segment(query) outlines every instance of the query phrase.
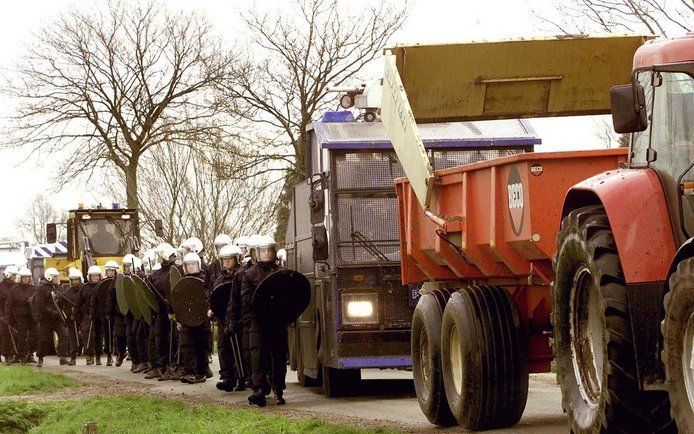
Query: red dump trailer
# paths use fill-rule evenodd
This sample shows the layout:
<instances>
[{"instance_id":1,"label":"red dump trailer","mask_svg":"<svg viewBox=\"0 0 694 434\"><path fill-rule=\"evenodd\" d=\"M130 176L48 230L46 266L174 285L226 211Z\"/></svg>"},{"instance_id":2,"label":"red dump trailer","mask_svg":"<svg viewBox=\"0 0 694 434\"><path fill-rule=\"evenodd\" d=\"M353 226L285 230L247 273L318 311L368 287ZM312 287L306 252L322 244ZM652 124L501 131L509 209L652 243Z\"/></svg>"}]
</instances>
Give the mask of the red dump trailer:
<instances>
[{"instance_id":1,"label":"red dump trailer","mask_svg":"<svg viewBox=\"0 0 694 434\"><path fill-rule=\"evenodd\" d=\"M570 186L599 173L615 169L627 159L627 149L524 154L456 167L435 172L438 187L427 212L422 208L407 178L396 179L403 284L425 282L421 291L423 296L414 315L413 334L413 367L418 390L429 391L418 394L423 408L433 422L444 425L452 421L446 402L478 420L463 422L467 427L478 429L493 425L507 425L517 422L524 410L527 393L528 372L548 372L553 358L550 344L552 300L549 284L552 278L552 258L556 251L557 222L561 220L563 199ZM440 352L442 371L437 370L439 363L429 357ZM482 415L470 409L479 406L490 406ZM475 310L475 315L457 315L458 311ZM481 366L486 370L483 375L469 376L467 371L482 373ZM447 400L435 392L446 389ZM457 357L467 353L471 357Z\"/></svg>"}]
</instances>

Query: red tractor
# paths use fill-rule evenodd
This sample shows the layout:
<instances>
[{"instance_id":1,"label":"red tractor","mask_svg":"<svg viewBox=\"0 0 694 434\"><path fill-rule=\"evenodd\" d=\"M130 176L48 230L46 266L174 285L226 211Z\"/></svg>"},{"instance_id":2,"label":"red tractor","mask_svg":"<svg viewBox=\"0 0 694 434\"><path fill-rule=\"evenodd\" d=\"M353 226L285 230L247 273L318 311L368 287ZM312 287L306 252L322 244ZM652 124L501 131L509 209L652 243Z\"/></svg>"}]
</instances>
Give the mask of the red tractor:
<instances>
[{"instance_id":1,"label":"red tractor","mask_svg":"<svg viewBox=\"0 0 694 434\"><path fill-rule=\"evenodd\" d=\"M395 47L386 58L382 118L408 178L397 180L402 279L404 284L420 284L422 296L414 313L412 329L413 370L419 405L432 423L443 425L459 424L471 431L513 425L521 418L527 398L528 372L547 372L554 357L564 405L573 433L636 432L694 432L694 174L694 34L679 38L646 42L643 38L577 38L434 46ZM526 154L434 172L427 164L415 122L600 114L612 112L616 132L631 135L630 149ZM615 87L630 76L633 84Z\"/></svg>"}]
</instances>

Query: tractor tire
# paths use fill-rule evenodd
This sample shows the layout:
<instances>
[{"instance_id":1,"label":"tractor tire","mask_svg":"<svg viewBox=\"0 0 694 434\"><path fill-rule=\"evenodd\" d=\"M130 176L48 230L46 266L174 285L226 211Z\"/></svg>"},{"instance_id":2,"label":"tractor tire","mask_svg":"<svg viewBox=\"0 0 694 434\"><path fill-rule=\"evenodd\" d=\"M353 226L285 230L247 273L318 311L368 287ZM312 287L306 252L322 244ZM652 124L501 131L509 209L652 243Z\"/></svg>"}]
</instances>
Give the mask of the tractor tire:
<instances>
[{"instance_id":1,"label":"tractor tire","mask_svg":"<svg viewBox=\"0 0 694 434\"><path fill-rule=\"evenodd\" d=\"M323 393L328 397L339 397L351 395L361 380L361 369L339 369L328 367L323 364L322 371L322 383Z\"/></svg>"},{"instance_id":2,"label":"tractor tire","mask_svg":"<svg viewBox=\"0 0 694 434\"><path fill-rule=\"evenodd\" d=\"M664 297L665 318L662 323L662 332L664 339L664 348L662 352L662 358L664 363L671 406L671 414L676 423L680 433L694 433L694 371L693 367L694 335L694 258L688 258L679 263L676 270L671 276L669 282L669 291Z\"/></svg>"},{"instance_id":3,"label":"tractor tire","mask_svg":"<svg viewBox=\"0 0 694 434\"><path fill-rule=\"evenodd\" d=\"M660 433L677 432L669 413L669 403L667 393L659 391L643 391L639 389L625 282L619 257L607 216L602 206L589 206L573 210L563 221L557 239L557 254L554 261L555 280L552 286L554 307L552 315L554 330L554 348L558 382L562 393L562 406L568 415L572 434L626 432Z\"/></svg>"},{"instance_id":4,"label":"tractor tire","mask_svg":"<svg viewBox=\"0 0 694 434\"><path fill-rule=\"evenodd\" d=\"M528 370L526 345L516 304L508 292L502 288L493 286L470 286L452 294L443 314L441 337L441 356L445 390L450 409L458 424L468 430L483 430L513 426L520 420L526 405L528 389Z\"/></svg>"},{"instance_id":5,"label":"tractor tire","mask_svg":"<svg viewBox=\"0 0 694 434\"><path fill-rule=\"evenodd\" d=\"M437 290L426 294L421 297L415 309L412 322L411 347L413 373L415 390L420 408L430 422L440 426L452 426L457 423L449 408L444 387L441 362L440 338L443 312L450 295L450 290Z\"/></svg>"}]
</instances>

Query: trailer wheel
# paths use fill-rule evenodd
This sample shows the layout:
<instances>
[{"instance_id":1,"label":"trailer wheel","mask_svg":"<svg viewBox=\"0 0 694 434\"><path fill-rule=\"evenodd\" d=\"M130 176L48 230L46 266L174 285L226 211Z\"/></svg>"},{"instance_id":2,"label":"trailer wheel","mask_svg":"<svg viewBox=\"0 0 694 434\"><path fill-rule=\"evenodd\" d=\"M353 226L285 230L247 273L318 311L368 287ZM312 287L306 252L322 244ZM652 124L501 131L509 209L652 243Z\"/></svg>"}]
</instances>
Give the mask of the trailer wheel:
<instances>
[{"instance_id":1,"label":"trailer wheel","mask_svg":"<svg viewBox=\"0 0 694 434\"><path fill-rule=\"evenodd\" d=\"M324 394L328 397L337 397L346 396L350 394L361 380L361 373L360 369L339 369L328 367L323 364L322 371L322 385Z\"/></svg>"},{"instance_id":2,"label":"trailer wheel","mask_svg":"<svg viewBox=\"0 0 694 434\"><path fill-rule=\"evenodd\" d=\"M554 346L558 380L562 393L562 404L569 417L572 433L637 432L664 433L675 429L670 417L667 393L657 391L639 391L625 283L618 254L608 219L603 206L590 206L574 210L564 219L557 240L557 255L555 259L555 280L553 284L553 304Z\"/></svg>"},{"instance_id":3,"label":"trailer wheel","mask_svg":"<svg viewBox=\"0 0 694 434\"><path fill-rule=\"evenodd\" d=\"M664 302L665 312L665 318L662 324L662 331L664 339L663 359L666 375L672 414L681 433L694 433L694 258L688 258L679 263L677 269L669 279L669 291L665 296Z\"/></svg>"},{"instance_id":4,"label":"trailer wheel","mask_svg":"<svg viewBox=\"0 0 694 434\"><path fill-rule=\"evenodd\" d=\"M467 430L481 430L506 427L516 424L520 420L526 404L528 387L527 353L517 306L507 291L502 288L493 286L470 286L452 294L444 311L441 336L441 355L445 390L450 409L459 424Z\"/></svg>"},{"instance_id":5,"label":"trailer wheel","mask_svg":"<svg viewBox=\"0 0 694 434\"><path fill-rule=\"evenodd\" d=\"M422 411L431 423L441 426L451 426L457 424L449 408L444 388L441 361L440 339L441 333L442 316L446 303L450 297L450 292L446 290L437 290L426 294L421 297L414 311L412 323L411 345L414 383L419 405Z\"/></svg>"}]
</instances>

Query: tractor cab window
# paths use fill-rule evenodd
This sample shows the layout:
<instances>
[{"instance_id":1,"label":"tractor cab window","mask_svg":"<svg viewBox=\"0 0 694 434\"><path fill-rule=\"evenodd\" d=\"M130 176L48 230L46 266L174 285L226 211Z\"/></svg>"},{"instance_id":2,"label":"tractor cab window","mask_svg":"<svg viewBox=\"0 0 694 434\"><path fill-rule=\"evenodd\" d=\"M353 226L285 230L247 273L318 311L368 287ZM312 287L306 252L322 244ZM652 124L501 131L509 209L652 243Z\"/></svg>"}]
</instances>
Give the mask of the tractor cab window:
<instances>
[{"instance_id":1,"label":"tractor cab window","mask_svg":"<svg viewBox=\"0 0 694 434\"><path fill-rule=\"evenodd\" d=\"M102 219L92 219L79 221L80 230L79 228L77 235L80 251L86 249L85 237L88 239L92 254L100 256L121 256L127 253L126 236L132 233L132 222L128 220Z\"/></svg>"},{"instance_id":2,"label":"tractor cab window","mask_svg":"<svg viewBox=\"0 0 694 434\"><path fill-rule=\"evenodd\" d=\"M660 72L651 70L639 72L637 79L644 89L649 119L649 126L645 131L634 134L631 159L633 166L648 166L647 155L647 150L649 146L656 151L656 162L655 167L661 171L666 171L676 178L686 170L694 159L694 125L691 121L694 117L694 79L688 74L681 72Z\"/></svg>"}]
</instances>

